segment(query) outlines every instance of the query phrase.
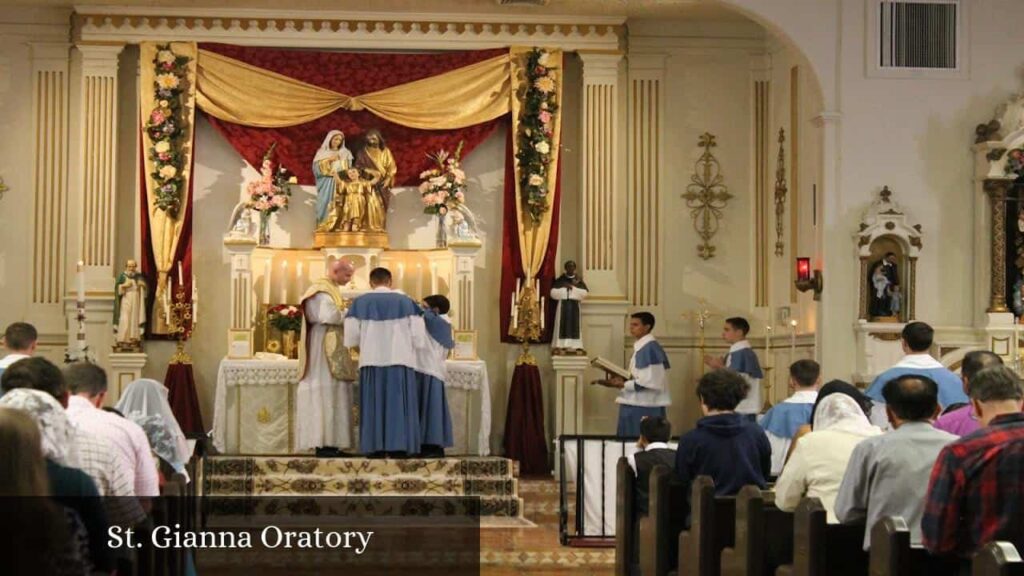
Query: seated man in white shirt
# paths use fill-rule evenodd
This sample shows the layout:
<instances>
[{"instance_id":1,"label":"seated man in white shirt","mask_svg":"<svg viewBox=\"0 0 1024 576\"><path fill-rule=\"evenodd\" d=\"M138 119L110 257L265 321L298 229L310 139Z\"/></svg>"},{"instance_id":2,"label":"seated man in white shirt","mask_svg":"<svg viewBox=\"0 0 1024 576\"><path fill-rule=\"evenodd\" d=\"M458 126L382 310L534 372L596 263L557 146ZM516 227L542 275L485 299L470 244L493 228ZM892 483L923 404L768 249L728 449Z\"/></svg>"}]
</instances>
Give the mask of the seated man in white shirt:
<instances>
[{"instance_id":1,"label":"seated man in white shirt","mask_svg":"<svg viewBox=\"0 0 1024 576\"><path fill-rule=\"evenodd\" d=\"M821 383L821 368L817 362L807 359L795 361L789 368L789 387L794 393L787 399L768 410L759 420L760 425L764 429L772 448L772 460L771 475L776 477L781 473L793 439L799 427L810 424L814 405Z\"/></svg>"},{"instance_id":2,"label":"seated man in white shirt","mask_svg":"<svg viewBox=\"0 0 1024 576\"><path fill-rule=\"evenodd\" d=\"M0 361L0 375L13 363L32 356L36 348L38 335L36 329L30 324L22 322L16 322L9 325L6 329L3 336L3 345L7 353Z\"/></svg>"},{"instance_id":3,"label":"seated man in white shirt","mask_svg":"<svg viewBox=\"0 0 1024 576\"><path fill-rule=\"evenodd\" d=\"M101 367L80 361L65 368L64 375L72 393L68 405L68 415L72 422L82 430L108 440L121 455L130 469L137 497L154 497L159 495L159 481L156 462L146 435L140 426L127 419L101 409L108 387L106 372Z\"/></svg>"}]
</instances>

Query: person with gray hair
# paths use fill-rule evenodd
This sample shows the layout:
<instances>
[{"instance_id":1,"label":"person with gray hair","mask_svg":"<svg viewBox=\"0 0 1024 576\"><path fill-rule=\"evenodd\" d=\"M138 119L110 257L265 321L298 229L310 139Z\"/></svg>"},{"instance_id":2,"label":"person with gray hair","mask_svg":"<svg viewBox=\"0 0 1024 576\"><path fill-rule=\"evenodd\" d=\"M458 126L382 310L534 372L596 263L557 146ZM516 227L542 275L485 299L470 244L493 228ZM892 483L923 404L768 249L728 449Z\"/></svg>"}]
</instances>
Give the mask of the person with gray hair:
<instances>
[{"instance_id":1,"label":"person with gray hair","mask_svg":"<svg viewBox=\"0 0 1024 576\"><path fill-rule=\"evenodd\" d=\"M921 525L924 547L936 555L955 555L967 559L991 541L1008 541L1019 549L1024 547L1024 451L1024 388L1018 375L1007 366L992 366L977 373L971 381L969 399L982 428L950 444L942 450L933 469Z\"/></svg>"},{"instance_id":2,"label":"person with gray hair","mask_svg":"<svg viewBox=\"0 0 1024 576\"><path fill-rule=\"evenodd\" d=\"M935 423L935 427L958 436L964 436L979 429L980 425L972 407L969 402L964 406L944 413ZM965 393L970 395L970 383L976 374L985 368L1003 364L1001 357L988 350L978 350L969 352L965 355L961 365L961 377Z\"/></svg>"}]
</instances>

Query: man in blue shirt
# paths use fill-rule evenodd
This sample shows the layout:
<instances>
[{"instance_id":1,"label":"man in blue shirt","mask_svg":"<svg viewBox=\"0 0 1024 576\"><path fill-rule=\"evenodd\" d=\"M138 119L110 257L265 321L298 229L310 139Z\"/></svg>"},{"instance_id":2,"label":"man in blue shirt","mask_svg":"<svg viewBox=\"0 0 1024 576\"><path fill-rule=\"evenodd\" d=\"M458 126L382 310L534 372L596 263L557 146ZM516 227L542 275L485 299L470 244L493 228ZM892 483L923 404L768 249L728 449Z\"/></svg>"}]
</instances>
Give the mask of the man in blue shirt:
<instances>
[{"instance_id":1,"label":"man in blue shirt","mask_svg":"<svg viewBox=\"0 0 1024 576\"><path fill-rule=\"evenodd\" d=\"M910 322L902 330L902 345L905 356L901 361L878 376L866 391L866 395L876 402L884 404L885 400L882 393L886 383L901 376L911 374L925 376L936 382L938 386L938 402L943 409L953 404L970 402L964 392L962 382L959 377L936 360L928 352L933 344L934 332L931 326L923 322Z\"/></svg>"}]
</instances>

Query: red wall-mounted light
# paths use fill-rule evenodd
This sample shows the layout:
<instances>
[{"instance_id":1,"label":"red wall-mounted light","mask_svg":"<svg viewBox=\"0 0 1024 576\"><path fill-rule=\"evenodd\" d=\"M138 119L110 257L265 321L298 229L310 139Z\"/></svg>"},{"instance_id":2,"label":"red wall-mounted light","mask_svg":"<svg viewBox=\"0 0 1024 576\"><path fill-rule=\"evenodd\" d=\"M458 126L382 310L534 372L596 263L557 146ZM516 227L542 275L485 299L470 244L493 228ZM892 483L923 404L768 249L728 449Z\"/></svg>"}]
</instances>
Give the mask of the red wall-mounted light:
<instances>
[{"instance_id":1,"label":"red wall-mounted light","mask_svg":"<svg viewBox=\"0 0 1024 576\"><path fill-rule=\"evenodd\" d=\"M797 280L802 282L810 280L811 276L811 271L810 258L802 257L798 257L796 260L796 276Z\"/></svg>"},{"instance_id":2,"label":"red wall-mounted light","mask_svg":"<svg viewBox=\"0 0 1024 576\"><path fill-rule=\"evenodd\" d=\"M809 290L813 291L815 301L819 300L823 287L823 275L821 270L812 270L811 265L810 258L802 257L796 258L796 275L795 284L798 290L805 292Z\"/></svg>"}]
</instances>

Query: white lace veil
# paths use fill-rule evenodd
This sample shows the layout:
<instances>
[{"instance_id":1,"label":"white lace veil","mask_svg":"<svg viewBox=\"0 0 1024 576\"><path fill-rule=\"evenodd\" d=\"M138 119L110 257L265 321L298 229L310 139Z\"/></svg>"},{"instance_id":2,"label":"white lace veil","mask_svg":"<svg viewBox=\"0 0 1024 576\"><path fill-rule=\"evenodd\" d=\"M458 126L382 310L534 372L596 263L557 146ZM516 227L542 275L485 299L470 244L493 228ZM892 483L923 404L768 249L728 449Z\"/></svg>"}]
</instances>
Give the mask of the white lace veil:
<instances>
[{"instance_id":1,"label":"white lace veil","mask_svg":"<svg viewBox=\"0 0 1024 576\"><path fill-rule=\"evenodd\" d=\"M168 401L168 390L160 382L150 379L140 379L129 384L124 390L116 407L123 415L143 428L154 452L178 472L183 472L189 459L189 451L185 436L174 416Z\"/></svg>"},{"instance_id":2,"label":"white lace veil","mask_svg":"<svg viewBox=\"0 0 1024 576\"><path fill-rule=\"evenodd\" d=\"M29 414L36 422L39 427L42 439L42 450L46 458L64 466L77 467L78 461L75 449L75 434L77 430L68 418L63 406L49 394L41 391L27 388L17 388L6 393L0 400L0 406L21 410ZM6 466L14 463L5 463Z\"/></svg>"},{"instance_id":3,"label":"white lace veil","mask_svg":"<svg viewBox=\"0 0 1024 576\"><path fill-rule=\"evenodd\" d=\"M861 436L870 436L878 434L881 430L871 424L858 403L848 395L839 393L829 395L822 399L815 411L813 426L814 431L825 430L840 431Z\"/></svg>"}]
</instances>

